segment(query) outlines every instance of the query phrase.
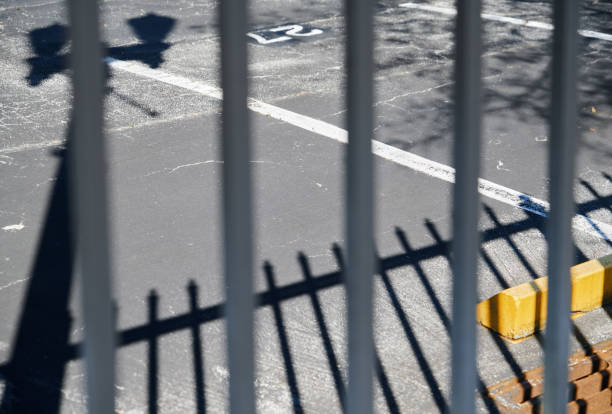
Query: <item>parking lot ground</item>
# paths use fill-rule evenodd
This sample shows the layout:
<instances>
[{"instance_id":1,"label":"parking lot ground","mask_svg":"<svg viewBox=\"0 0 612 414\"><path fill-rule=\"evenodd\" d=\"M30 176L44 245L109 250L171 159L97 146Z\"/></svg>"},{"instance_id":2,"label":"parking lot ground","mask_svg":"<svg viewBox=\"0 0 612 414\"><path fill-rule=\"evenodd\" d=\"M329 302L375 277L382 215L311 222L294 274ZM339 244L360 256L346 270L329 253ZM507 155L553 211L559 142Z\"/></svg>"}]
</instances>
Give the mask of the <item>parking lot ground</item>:
<instances>
[{"instance_id":1,"label":"parking lot ground","mask_svg":"<svg viewBox=\"0 0 612 414\"><path fill-rule=\"evenodd\" d=\"M221 196L219 43L214 2L144 0L133 2L105 1L101 5L108 66L106 105L114 287L119 337L116 411L123 413L225 412L227 408L228 376L225 357L224 296L221 242ZM346 377L346 316L341 272L344 258L344 75L342 2L257 0L252 2L249 51L255 230L257 408L263 413L340 412ZM377 364L375 406L377 412L442 412L449 405L451 297L452 279L449 262L451 216L453 49L451 2L421 3L382 1L376 7L375 139L380 143L376 159L376 245L382 269L374 278ZM69 43L63 2L0 1L0 307L0 412L85 412L83 365L79 350L83 335L78 280L73 276L66 193L65 140L70 127ZM482 301L502 289L546 274L546 219L507 194L546 200L551 31L549 2L486 1L484 13L545 24L535 27L492 19L484 20L484 92L482 177L507 193L482 191L478 298ZM584 6L582 28L602 35L581 37L580 121L581 147L578 157L575 197L581 221L575 225L576 263L612 253L612 93L610 4L601 0ZM478 364L480 385L489 386L541 365L543 357L541 334L514 345L478 326ZM611 311L604 307L573 321L572 352L612 337ZM479 412L489 411L486 400L476 390Z\"/></svg>"}]
</instances>

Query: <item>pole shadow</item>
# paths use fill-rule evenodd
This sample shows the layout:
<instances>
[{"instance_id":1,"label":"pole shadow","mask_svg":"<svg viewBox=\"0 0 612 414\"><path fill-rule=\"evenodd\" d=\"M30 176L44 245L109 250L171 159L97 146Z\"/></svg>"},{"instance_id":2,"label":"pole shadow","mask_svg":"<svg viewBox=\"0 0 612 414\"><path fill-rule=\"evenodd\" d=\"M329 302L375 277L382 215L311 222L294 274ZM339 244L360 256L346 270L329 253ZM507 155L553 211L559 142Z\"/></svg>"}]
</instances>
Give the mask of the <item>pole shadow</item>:
<instances>
[{"instance_id":1,"label":"pole shadow","mask_svg":"<svg viewBox=\"0 0 612 414\"><path fill-rule=\"evenodd\" d=\"M175 19L149 12L147 15L127 20L128 24L138 40L138 44L112 47L100 46L106 48L106 55L121 60L139 61L154 69L158 68L165 62L164 54L173 44L164 41L173 29L176 23ZM68 27L58 22L51 25L34 29L28 33L29 44L33 55L25 60L29 67L29 72L25 79L30 86L35 87L40 86L41 83L57 74L64 73L69 67L70 53L62 51L69 48ZM108 85L104 90L123 102L139 110L150 117L157 117L160 113L146 104L138 101ZM113 76L108 65L106 75L108 80Z\"/></svg>"},{"instance_id":2,"label":"pole shadow","mask_svg":"<svg viewBox=\"0 0 612 414\"><path fill-rule=\"evenodd\" d=\"M173 45L164 41L173 29L176 23L176 19L152 13L149 13L144 16L127 20L129 26L140 42L134 45L114 47L108 48L108 55L117 59L124 60L136 60L141 62L154 69L159 68L164 61L163 53Z\"/></svg>"},{"instance_id":3,"label":"pole shadow","mask_svg":"<svg viewBox=\"0 0 612 414\"><path fill-rule=\"evenodd\" d=\"M45 80L51 77L55 74L63 72L66 68L68 64L66 54L60 54L60 51L68 44L68 31L66 26L58 23L35 29L28 33L29 42L34 55L26 60L30 68L29 72L26 79L30 86L38 86Z\"/></svg>"},{"instance_id":4,"label":"pole shadow","mask_svg":"<svg viewBox=\"0 0 612 414\"><path fill-rule=\"evenodd\" d=\"M60 410L69 336L72 323L72 318L69 308L69 301L72 287L74 252L69 207L67 151L70 151L70 136L67 149L55 151L60 160L56 175L57 179L52 190L25 296L16 334L13 341L10 359L3 371L6 386L0 405L0 412L20 414L49 412L54 413Z\"/></svg>"}]
</instances>

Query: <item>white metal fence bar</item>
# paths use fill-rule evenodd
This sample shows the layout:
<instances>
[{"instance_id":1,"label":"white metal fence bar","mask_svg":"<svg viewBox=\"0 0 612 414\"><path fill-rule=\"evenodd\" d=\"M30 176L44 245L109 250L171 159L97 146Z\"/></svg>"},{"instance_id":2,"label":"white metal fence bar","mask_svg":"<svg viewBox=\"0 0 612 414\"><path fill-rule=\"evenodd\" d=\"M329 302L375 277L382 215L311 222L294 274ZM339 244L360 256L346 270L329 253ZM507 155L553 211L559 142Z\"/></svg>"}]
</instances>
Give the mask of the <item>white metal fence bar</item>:
<instances>
[{"instance_id":1,"label":"white metal fence bar","mask_svg":"<svg viewBox=\"0 0 612 414\"><path fill-rule=\"evenodd\" d=\"M98 6L96 0L68 0L71 26L74 106L68 148L72 217L76 231L77 270L82 277L82 304L85 326L85 352L87 368L88 411L95 414L114 412L115 338L113 322L108 223L108 208L103 127L104 72L99 34ZM221 52L221 81L223 93L222 141L223 171L224 255L227 292L227 346L230 377L230 412L255 413L253 339L253 239L249 128L247 102L247 0L223 0L220 4ZM346 0L347 37L346 42L347 94L346 232L348 259L345 277L348 307L348 339L349 381L346 403L348 413L372 413L374 355L372 293L372 278L375 268L372 134L373 66L373 0ZM451 412L470 413L475 411L476 365L475 313L479 240L477 224L479 208L478 185L481 131L481 0L458 0L456 24L454 139L454 162L456 171L453 201L453 291ZM571 291L569 271L574 256L570 223L574 214L573 185L577 144L577 101L578 3L572 0L554 0L554 19L551 134L549 150L550 202L551 208L547 234L549 250L548 264L549 276L548 318L546 336L544 412L554 414L567 410L567 363L570 322L568 317Z\"/></svg>"},{"instance_id":2,"label":"white metal fence bar","mask_svg":"<svg viewBox=\"0 0 612 414\"><path fill-rule=\"evenodd\" d=\"M114 322L111 298L112 292L109 259L109 242L107 205L107 190L105 160L105 146L103 132L103 100L104 72L99 34L98 6L96 0L70 0L69 4L72 39L72 51L71 55L73 94L72 130L68 140L69 173L72 215L75 230L76 268L81 277L82 305L85 328L85 351L88 399L88 412L94 414L106 414L114 412L114 351L115 343Z\"/></svg>"},{"instance_id":3,"label":"white metal fence bar","mask_svg":"<svg viewBox=\"0 0 612 414\"><path fill-rule=\"evenodd\" d=\"M346 208L347 266L345 275L348 307L348 347L349 375L347 401L347 413L372 413L372 382L374 354L372 323L372 280L375 267L374 259L373 230L374 207L373 202L373 179L372 132L373 115L372 108L373 74L373 0L346 0L347 32L346 37L347 95L347 125L348 135L346 177L347 181Z\"/></svg>"},{"instance_id":4,"label":"white metal fence bar","mask_svg":"<svg viewBox=\"0 0 612 414\"><path fill-rule=\"evenodd\" d=\"M544 413L565 413L567 408L568 352L568 344L570 325L569 317L571 288L569 270L575 255L573 248L571 228L571 220L575 210L573 198L573 186L575 163L575 154L577 147L577 98L576 94L578 38L577 33L579 17L578 12L578 2L574 0L555 0L553 16L554 26L553 44L552 105L550 130L551 138L549 145L550 208L550 217L547 230L549 287L548 294L547 325L545 339L545 380Z\"/></svg>"},{"instance_id":5,"label":"white metal fence bar","mask_svg":"<svg viewBox=\"0 0 612 414\"><path fill-rule=\"evenodd\" d=\"M478 183L481 125L481 33L480 0L458 0L456 24L454 124L454 161L456 172L453 201L453 261L453 306L451 334L452 344L452 383L451 410L455 413L474 413L476 381L475 346L475 315L479 237L477 228L479 208Z\"/></svg>"},{"instance_id":6,"label":"white metal fence bar","mask_svg":"<svg viewBox=\"0 0 612 414\"><path fill-rule=\"evenodd\" d=\"M230 412L237 414L254 413L253 310L252 251L252 221L251 182L249 161L250 157L250 149L247 104L247 52L246 48L247 16L247 0L224 0L219 3L220 11L221 41L221 77L223 93L223 131L222 135L223 171L224 251L227 304L227 331L228 361L230 377Z\"/></svg>"}]
</instances>

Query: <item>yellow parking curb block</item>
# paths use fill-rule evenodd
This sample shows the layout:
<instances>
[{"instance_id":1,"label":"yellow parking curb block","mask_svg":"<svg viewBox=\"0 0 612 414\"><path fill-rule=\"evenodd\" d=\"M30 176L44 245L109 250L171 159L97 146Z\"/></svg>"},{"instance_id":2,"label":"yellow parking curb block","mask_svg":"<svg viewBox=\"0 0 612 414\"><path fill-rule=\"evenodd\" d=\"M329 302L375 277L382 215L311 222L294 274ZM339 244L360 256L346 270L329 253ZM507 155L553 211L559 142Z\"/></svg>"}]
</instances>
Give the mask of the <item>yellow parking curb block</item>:
<instances>
[{"instance_id":1,"label":"yellow parking curb block","mask_svg":"<svg viewBox=\"0 0 612 414\"><path fill-rule=\"evenodd\" d=\"M544 326L546 321L548 277L542 277L531 281L509 288L478 304L476 310L476 317L478 322L505 337L512 340L520 339L530 335ZM612 302L612 254L607 256L582 263L570 268L572 288L571 303L571 310L575 317L608 303Z\"/></svg>"}]
</instances>

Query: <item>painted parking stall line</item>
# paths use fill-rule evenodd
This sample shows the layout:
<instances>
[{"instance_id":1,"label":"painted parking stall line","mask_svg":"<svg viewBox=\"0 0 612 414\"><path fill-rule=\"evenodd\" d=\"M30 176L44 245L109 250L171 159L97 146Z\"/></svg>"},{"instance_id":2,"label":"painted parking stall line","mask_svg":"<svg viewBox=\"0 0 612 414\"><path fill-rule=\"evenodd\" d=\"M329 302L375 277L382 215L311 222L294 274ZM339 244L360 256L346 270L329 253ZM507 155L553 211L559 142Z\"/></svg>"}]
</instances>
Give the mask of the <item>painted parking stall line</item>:
<instances>
[{"instance_id":1,"label":"painted parking stall line","mask_svg":"<svg viewBox=\"0 0 612 414\"><path fill-rule=\"evenodd\" d=\"M344 144L348 143L348 136L347 131L332 124L284 109L249 97L248 102L248 108L254 112L292 125L313 133ZM223 100L223 94L221 89L200 81L194 81L182 76L169 73L162 70L150 68L140 63L123 61L108 56L105 61L111 68L123 71L202 94L214 99ZM413 170L453 184L455 180L455 168L400 149L376 140L372 140L372 152L377 156ZM479 193L484 196L546 218L550 203L545 201L490 181L480 178L478 186ZM573 227L609 241L612 236L612 225L591 219L584 215L577 214L573 218Z\"/></svg>"},{"instance_id":2,"label":"painted parking stall line","mask_svg":"<svg viewBox=\"0 0 612 414\"><path fill-rule=\"evenodd\" d=\"M482 13L481 16L483 20L495 21L515 25L532 28L542 29L552 31L554 27L553 25L548 23L528 20L499 15L484 13ZM402 3L398 7L427 11L450 16L456 15L456 9L417 3ZM605 33L587 30L579 30L578 33L584 37L597 39L612 42L612 34Z\"/></svg>"}]
</instances>

